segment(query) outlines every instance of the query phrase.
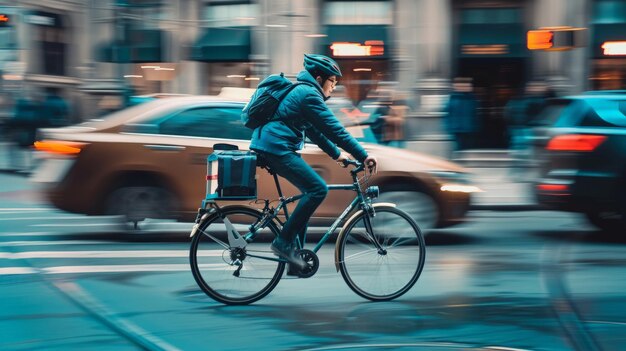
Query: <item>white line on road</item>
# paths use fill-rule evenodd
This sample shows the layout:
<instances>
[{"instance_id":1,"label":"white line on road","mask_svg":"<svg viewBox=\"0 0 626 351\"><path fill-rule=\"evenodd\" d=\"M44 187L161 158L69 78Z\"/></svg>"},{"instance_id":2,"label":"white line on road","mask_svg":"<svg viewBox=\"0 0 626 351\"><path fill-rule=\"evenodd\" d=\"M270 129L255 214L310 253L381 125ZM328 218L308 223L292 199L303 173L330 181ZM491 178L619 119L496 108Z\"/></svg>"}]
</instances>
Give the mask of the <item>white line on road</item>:
<instances>
[{"instance_id":1,"label":"white line on road","mask_svg":"<svg viewBox=\"0 0 626 351\"><path fill-rule=\"evenodd\" d=\"M14 267L0 268L0 275L46 274L75 274L98 273L144 272L181 272L190 270L189 264L146 264L144 265L97 265L75 266L57 266L40 268L36 269L28 267ZM203 270L223 270L228 268L224 263L215 263L213 264L203 264L198 266Z\"/></svg>"},{"instance_id":2,"label":"white line on road","mask_svg":"<svg viewBox=\"0 0 626 351\"><path fill-rule=\"evenodd\" d=\"M10 211L29 212L47 212L55 209L53 208L0 208L0 213L4 214L5 212L2 211Z\"/></svg>"},{"instance_id":3,"label":"white line on road","mask_svg":"<svg viewBox=\"0 0 626 351\"><path fill-rule=\"evenodd\" d=\"M38 273L38 271L34 269L27 267L6 267L4 268L0 268L0 275L13 275L30 274L34 274Z\"/></svg>"},{"instance_id":4,"label":"white line on road","mask_svg":"<svg viewBox=\"0 0 626 351\"><path fill-rule=\"evenodd\" d=\"M189 257L189 250L123 250L121 251L37 251L13 253L7 252L0 252L0 259L28 259L51 258L160 258ZM223 255L223 250L199 250L197 256L202 257L218 257Z\"/></svg>"},{"instance_id":5,"label":"white line on road","mask_svg":"<svg viewBox=\"0 0 626 351\"><path fill-rule=\"evenodd\" d=\"M18 241L0 242L0 246L14 247L33 246L38 246L61 245L90 245L113 244L120 244L116 241L101 241L75 240L61 240L59 241Z\"/></svg>"},{"instance_id":6,"label":"white line on road","mask_svg":"<svg viewBox=\"0 0 626 351\"><path fill-rule=\"evenodd\" d=\"M118 223L86 223L84 224L33 224L29 226L34 227L80 227L99 226L120 226L120 224Z\"/></svg>"},{"instance_id":7,"label":"white line on road","mask_svg":"<svg viewBox=\"0 0 626 351\"><path fill-rule=\"evenodd\" d=\"M91 219L85 216L67 217L60 216L56 217L31 217L9 218L0 218L0 221L9 221L28 220L72 220L89 219ZM6 214L4 213L0 213L0 215Z\"/></svg>"}]
</instances>

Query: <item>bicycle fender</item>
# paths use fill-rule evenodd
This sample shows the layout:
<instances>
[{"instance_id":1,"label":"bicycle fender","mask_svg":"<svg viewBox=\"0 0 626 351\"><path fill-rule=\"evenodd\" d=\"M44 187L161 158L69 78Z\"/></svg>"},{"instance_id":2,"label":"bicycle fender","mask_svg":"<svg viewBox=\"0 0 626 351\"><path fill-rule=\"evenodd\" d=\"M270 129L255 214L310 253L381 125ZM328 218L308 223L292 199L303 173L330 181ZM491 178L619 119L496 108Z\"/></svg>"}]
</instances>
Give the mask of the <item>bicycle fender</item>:
<instances>
[{"instance_id":1,"label":"bicycle fender","mask_svg":"<svg viewBox=\"0 0 626 351\"><path fill-rule=\"evenodd\" d=\"M358 210L345 222L336 240L335 257L335 264L337 272L339 272L339 244L343 238L345 234L345 229L349 227L364 210ZM396 204L392 203L376 203L372 204L372 208L383 207L396 207Z\"/></svg>"},{"instance_id":2,"label":"bicycle fender","mask_svg":"<svg viewBox=\"0 0 626 351\"><path fill-rule=\"evenodd\" d=\"M189 237L192 238L193 238L198 231L200 225L210 217L215 215L217 213L214 211L209 211L202 215L202 217L198 220L196 222L193 226Z\"/></svg>"}]
</instances>

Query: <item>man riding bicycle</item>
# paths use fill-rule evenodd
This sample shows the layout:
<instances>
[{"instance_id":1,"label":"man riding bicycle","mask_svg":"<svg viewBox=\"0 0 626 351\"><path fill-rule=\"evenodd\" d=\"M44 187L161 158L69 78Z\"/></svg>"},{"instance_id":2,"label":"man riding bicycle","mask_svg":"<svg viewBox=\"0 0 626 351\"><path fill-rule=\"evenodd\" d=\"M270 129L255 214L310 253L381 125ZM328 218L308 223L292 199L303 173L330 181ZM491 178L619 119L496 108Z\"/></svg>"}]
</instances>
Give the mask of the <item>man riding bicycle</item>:
<instances>
[{"instance_id":1,"label":"man riding bicycle","mask_svg":"<svg viewBox=\"0 0 626 351\"><path fill-rule=\"evenodd\" d=\"M297 187L304 195L291 215L284 225L280 234L271 244L271 250L278 256L300 269L307 265L296 251L295 239L298 234L303 239L309 219L327 195L328 189L325 182L301 157L297 151L303 148L306 136L332 158L339 162L346 158L337 147L341 147L359 161L367 165L372 173L376 172L377 160L373 157L368 155L364 148L344 128L325 103L336 86L338 77L342 76L340 69L335 61L323 55L304 54L304 70L297 75L297 80L304 83L297 86L284 98L271 121L256 128L252 135L251 148L259 154L271 169Z\"/></svg>"}]
</instances>

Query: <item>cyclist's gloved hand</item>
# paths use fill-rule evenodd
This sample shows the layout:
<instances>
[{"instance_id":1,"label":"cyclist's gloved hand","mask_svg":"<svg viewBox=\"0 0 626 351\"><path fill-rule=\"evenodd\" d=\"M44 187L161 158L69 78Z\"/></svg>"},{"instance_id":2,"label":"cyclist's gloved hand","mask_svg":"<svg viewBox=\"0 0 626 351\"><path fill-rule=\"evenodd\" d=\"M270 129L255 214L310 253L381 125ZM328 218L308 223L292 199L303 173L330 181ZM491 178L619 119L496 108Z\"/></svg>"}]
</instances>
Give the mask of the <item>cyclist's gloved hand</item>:
<instances>
[{"instance_id":1,"label":"cyclist's gloved hand","mask_svg":"<svg viewBox=\"0 0 626 351\"><path fill-rule=\"evenodd\" d=\"M364 163L367 168L372 175L377 173L377 160L376 158L372 156L368 156L365 160Z\"/></svg>"}]
</instances>

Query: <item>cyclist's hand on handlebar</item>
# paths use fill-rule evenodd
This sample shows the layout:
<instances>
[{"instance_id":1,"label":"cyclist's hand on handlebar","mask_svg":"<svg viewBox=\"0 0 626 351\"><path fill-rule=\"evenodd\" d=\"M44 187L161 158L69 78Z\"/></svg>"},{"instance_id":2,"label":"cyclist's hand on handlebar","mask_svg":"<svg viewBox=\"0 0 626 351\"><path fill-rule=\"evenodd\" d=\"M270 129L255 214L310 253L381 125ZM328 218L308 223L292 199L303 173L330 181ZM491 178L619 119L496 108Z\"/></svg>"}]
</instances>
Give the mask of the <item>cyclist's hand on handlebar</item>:
<instances>
[{"instance_id":1,"label":"cyclist's hand on handlebar","mask_svg":"<svg viewBox=\"0 0 626 351\"><path fill-rule=\"evenodd\" d=\"M341 167L345 168L350 164L346 161L350 160L349 154L345 153L346 152L341 152L340 156L335 160Z\"/></svg>"},{"instance_id":2,"label":"cyclist's hand on handlebar","mask_svg":"<svg viewBox=\"0 0 626 351\"><path fill-rule=\"evenodd\" d=\"M376 174L377 172L377 166L378 166L376 158L372 156L368 156L365 160L364 163L367 168L372 175Z\"/></svg>"}]
</instances>

